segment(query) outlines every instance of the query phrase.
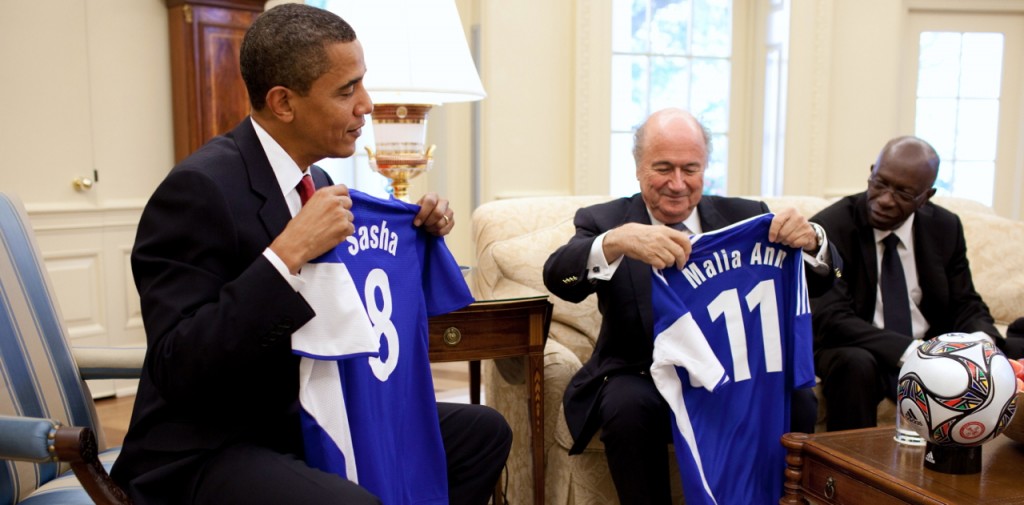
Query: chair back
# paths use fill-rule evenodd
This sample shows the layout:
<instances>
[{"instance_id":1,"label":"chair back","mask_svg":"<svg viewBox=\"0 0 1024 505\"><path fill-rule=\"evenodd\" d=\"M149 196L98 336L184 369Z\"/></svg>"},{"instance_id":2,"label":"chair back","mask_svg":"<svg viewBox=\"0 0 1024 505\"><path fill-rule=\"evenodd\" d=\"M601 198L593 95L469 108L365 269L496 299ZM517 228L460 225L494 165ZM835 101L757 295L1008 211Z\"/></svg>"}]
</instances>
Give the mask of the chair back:
<instances>
[{"instance_id":1,"label":"chair back","mask_svg":"<svg viewBox=\"0 0 1024 505\"><path fill-rule=\"evenodd\" d=\"M16 197L0 192L0 415L48 418L69 425L89 427L98 432L94 406L86 385L80 378L67 341L65 325L23 205ZM53 479L63 470L56 462L39 464L0 460L0 505L14 505L39 486Z\"/></svg>"}]
</instances>

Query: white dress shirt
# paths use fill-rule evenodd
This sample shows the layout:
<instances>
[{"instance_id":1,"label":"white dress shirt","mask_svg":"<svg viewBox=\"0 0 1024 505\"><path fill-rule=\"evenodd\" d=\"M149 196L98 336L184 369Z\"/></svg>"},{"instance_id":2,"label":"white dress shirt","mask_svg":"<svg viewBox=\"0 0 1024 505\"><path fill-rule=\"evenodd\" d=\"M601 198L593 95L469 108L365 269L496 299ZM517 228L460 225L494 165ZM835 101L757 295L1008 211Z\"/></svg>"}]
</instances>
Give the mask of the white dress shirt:
<instances>
[{"instance_id":1,"label":"white dress shirt","mask_svg":"<svg viewBox=\"0 0 1024 505\"><path fill-rule=\"evenodd\" d=\"M295 162L272 136L255 121L250 117L253 126L263 149L273 170L292 217L296 217L302 206L301 199L298 192L297 187L303 176L309 173L308 166L304 169L298 166ZM291 274L288 268L280 258L268 246L262 253L297 292L305 282L298 276Z\"/></svg>"}]
</instances>

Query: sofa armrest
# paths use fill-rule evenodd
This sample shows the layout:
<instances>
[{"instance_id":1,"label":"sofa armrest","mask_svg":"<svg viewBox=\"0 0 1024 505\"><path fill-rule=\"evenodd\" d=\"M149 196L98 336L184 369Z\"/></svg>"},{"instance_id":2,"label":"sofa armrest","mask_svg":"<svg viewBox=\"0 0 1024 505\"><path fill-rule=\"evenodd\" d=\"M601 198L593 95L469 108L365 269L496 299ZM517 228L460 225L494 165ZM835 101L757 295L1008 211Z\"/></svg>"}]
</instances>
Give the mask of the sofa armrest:
<instances>
[{"instance_id":1,"label":"sofa armrest","mask_svg":"<svg viewBox=\"0 0 1024 505\"><path fill-rule=\"evenodd\" d=\"M549 340L545 347L544 365L545 383L544 393L545 413L545 450L556 444L561 445L566 450L573 444L562 411L562 401L564 392L572 378L583 365L577 356L569 349L555 340Z\"/></svg>"}]
</instances>

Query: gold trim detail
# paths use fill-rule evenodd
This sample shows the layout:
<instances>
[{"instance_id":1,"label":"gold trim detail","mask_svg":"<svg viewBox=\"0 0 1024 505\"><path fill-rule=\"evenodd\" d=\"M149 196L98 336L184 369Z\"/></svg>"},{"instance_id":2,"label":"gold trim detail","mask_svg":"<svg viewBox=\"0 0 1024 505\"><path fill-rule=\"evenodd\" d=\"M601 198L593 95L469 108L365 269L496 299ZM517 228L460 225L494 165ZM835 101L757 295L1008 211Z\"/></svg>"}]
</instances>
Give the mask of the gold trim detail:
<instances>
[{"instance_id":1,"label":"gold trim detail","mask_svg":"<svg viewBox=\"0 0 1024 505\"><path fill-rule=\"evenodd\" d=\"M461 341L462 336L458 328L454 327L450 327L445 330L443 336L443 340L446 344L450 346L454 346L458 345Z\"/></svg>"}]
</instances>

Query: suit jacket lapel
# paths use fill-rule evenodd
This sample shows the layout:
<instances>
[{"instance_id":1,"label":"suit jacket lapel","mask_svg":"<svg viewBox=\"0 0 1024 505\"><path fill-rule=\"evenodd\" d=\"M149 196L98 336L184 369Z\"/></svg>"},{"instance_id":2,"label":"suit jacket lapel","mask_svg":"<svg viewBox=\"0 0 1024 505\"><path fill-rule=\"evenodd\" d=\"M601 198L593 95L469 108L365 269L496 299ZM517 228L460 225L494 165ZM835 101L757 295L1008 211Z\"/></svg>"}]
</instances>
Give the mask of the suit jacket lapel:
<instances>
[{"instance_id":1,"label":"suit jacket lapel","mask_svg":"<svg viewBox=\"0 0 1024 505\"><path fill-rule=\"evenodd\" d=\"M870 305L872 312L876 303L876 292L875 288L878 284L878 266L877 247L873 229L868 222L868 206L866 193L862 193L855 202L855 211L856 229L860 231L857 240L861 250L861 255L864 260L864 267L867 278L867 285L858 287L868 293L866 307Z\"/></svg>"},{"instance_id":2,"label":"suit jacket lapel","mask_svg":"<svg viewBox=\"0 0 1024 505\"><path fill-rule=\"evenodd\" d=\"M915 264L917 269L918 284L921 289L922 296L920 308L926 320L933 321L938 319L931 314L929 302L933 299L928 294L945 293L947 288L937 289L933 284L940 279L946 279L943 270L944 262L937 256L935 248L922 245L925 244L933 244L944 239L932 236L937 226L933 225L934 209L929 203L916 210L912 232L914 243Z\"/></svg>"},{"instance_id":3,"label":"suit jacket lapel","mask_svg":"<svg viewBox=\"0 0 1024 505\"><path fill-rule=\"evenodd\" d=\"M253 194L262 199L263 204L259 212L260 219L269 237L273 238L280 234L284 229L291 217L276 177L248 116L231 133L241 154L250 182L250 188Z\"/></svg>"},{"instance_id":4,"label":"suit jacket lapel","mask_svg":"<svg viewBox=\"0 0 1024 505\"><path fill-rule=\"evenodd\" d=\"M697 206L701 227L704 232L716 230L722 228L731 224L721 215L716 206L714 197L707 196L703 196Z\"/></svg>"}]
</instances>

